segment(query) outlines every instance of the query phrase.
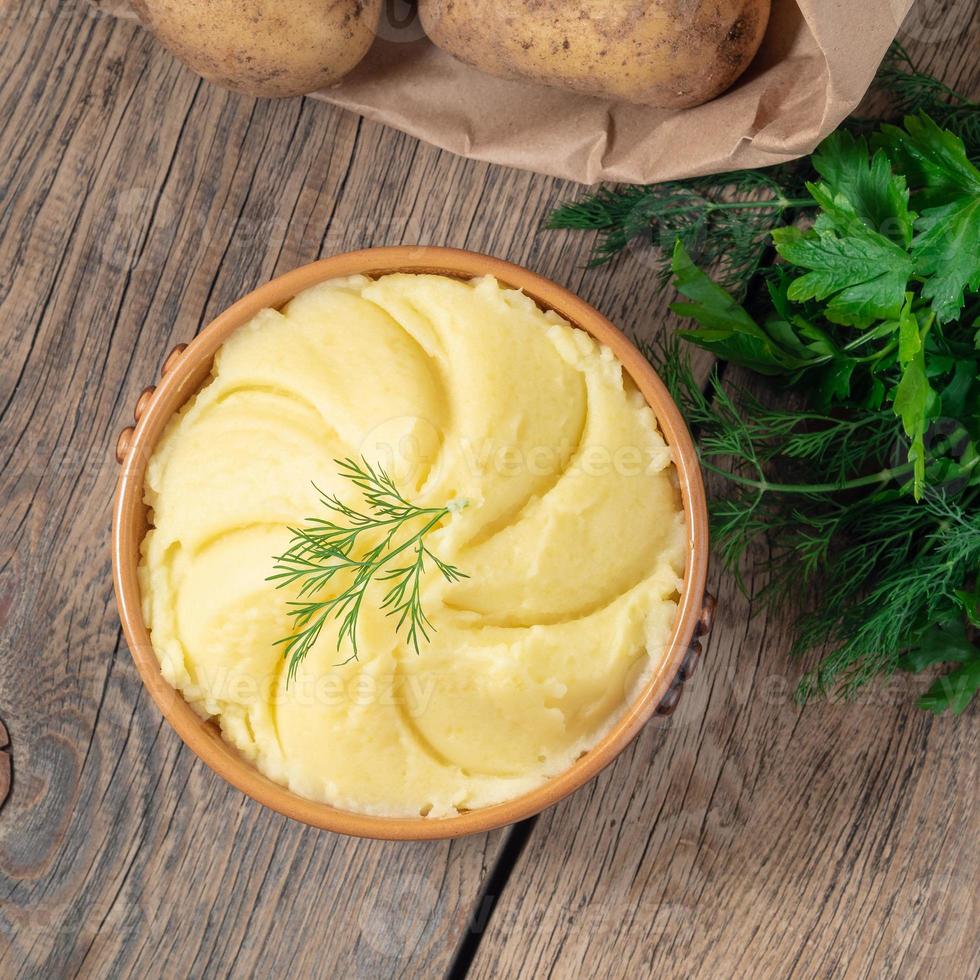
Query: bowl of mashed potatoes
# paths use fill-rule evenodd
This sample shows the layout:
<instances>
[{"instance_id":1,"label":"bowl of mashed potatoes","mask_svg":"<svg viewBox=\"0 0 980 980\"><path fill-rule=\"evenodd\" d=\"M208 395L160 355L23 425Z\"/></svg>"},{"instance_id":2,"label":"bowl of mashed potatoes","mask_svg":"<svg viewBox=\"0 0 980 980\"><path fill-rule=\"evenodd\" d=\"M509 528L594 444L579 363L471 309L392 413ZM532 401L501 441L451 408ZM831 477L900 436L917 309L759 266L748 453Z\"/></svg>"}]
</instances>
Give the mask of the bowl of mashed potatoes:
<instances>
[{"instance_id":1,"label":"bowl of mashed potatoes","mask_svg":"<svg viewBox=\"0 0 980 980\"><path fill-rule=\"evenodd\" d=\"M370 249L327 258L284 275L249 294L166 358L158 385L145 389L115 449L121 468L113 515L114 584L124 632L144 685L186 745L223 778L261 803L307 824L352 835L393 839L441 838L489 830L539 813L591 779L631 741L654 713L672 710L699 651L697 636L706 629L707 524L704 491L695 449L679 411L646 359L608 320L569 291L518 266L470 252L425 246ZM370 525L327 555L341 565L302 593L303 579L275 580L299 533L370 518ZM367 568L352 630L338 610L296 658L297 604L312 598L326 608ZM351 477L347 465L382 475L418 523L393 510L374 513L370 489ZM375 542L407 526L404 557L374 570ZM414 555L422 569L394 602L389 595Z\"/></svg>"}]
</instances>

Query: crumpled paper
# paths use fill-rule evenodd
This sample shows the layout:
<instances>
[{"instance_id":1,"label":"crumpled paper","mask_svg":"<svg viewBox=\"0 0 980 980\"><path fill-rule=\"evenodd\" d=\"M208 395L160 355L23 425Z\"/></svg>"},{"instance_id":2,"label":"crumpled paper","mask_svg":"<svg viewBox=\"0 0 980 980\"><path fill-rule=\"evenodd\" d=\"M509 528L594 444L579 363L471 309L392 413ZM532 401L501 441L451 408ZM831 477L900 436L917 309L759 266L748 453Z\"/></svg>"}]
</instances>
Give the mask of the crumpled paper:
<instances>
[{"instance_id":1,"label":"crumpled paper","mask_svg":"<svg viewBox=\"0 0 980 980\"><path fill-rule=\"evenodd\" d=\"M363 62L339 84L314 96L463 156L584 182L610 181L644 183L774 164L807 154L858 105L914 0L774 0L771 20L761 50L746 74L725 95L694 109L665 110L614 102L537 85L494 78L458 61L429 42L406 0L387 0L377 40ZM92 0L109 13L133 16L125 0Z\"/></svg>"}]
</instances>

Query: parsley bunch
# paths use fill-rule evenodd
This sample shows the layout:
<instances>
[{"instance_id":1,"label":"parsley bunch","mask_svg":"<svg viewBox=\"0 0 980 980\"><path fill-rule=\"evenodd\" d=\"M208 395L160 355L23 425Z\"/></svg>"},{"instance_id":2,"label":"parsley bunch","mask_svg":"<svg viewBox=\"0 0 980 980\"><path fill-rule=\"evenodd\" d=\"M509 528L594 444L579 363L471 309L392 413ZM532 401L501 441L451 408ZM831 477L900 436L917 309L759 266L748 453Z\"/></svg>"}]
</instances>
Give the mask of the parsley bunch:
<instances>
[{"instance_id":1,"label":"parsley bunch","mask_svg":"<svg viewBox=\"0 0 980 980\"><path fill-rule=\"evenodd\" d=\"M826 140L810 161L819 179L806 182L805 224L775 228L770 234L779 260L765 270L763 289L744 304L699 268L678 239L671 260L675 286L684 298L672 308L698 325L681 334L723 360L781 380L796 392L789 407L770 408L744 391L727 394L717 373L703 392L677 349L663 359L665 377L699 436L705 466L725 476L733 490L713 508L721 555L736 568L753 538L764 533L774 552L773 596L799 591L800 581L812 583L819 600L800 623L798 650L827 644L832 652L802 681L802 695L838 689L850 694L877 674L954 664L919 701L928 710L962 712L980 686L980 652L971 634L980 624L980 294L980 173L960 138L925 115L909 117L902 127L883 125L870 138L842 131Z\"/></svg>"}]
</instances>

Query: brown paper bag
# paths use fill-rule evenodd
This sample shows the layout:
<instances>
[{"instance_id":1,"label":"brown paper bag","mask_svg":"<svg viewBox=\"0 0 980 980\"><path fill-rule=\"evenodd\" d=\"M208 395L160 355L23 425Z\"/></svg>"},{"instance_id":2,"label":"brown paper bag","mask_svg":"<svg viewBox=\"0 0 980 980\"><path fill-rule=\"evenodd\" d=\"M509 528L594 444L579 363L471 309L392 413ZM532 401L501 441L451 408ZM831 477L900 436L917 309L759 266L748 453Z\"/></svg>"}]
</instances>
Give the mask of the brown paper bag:
<instances>
[{"instance_id":1,"label":"brown paper bag","mask_svg":"<svg viewBox=\"0 0 980 980\"><path fill-rule=\"evenodd\" d=\"M753 65L733 89L711 102L691 110L666 110L616 103L541 86L493 78L457 61L427 41L410 5L404 0L388 0L377 40L365 60L337 86L315 95L463 156L591 183L602 180L647 183L733 169L765 166L807 154L854 109L863 96L913 0L774 0L771 20L762 48ZM130 13L124 0L94 0L97 6L114 13Z\"/></svg>"}]
</instances>

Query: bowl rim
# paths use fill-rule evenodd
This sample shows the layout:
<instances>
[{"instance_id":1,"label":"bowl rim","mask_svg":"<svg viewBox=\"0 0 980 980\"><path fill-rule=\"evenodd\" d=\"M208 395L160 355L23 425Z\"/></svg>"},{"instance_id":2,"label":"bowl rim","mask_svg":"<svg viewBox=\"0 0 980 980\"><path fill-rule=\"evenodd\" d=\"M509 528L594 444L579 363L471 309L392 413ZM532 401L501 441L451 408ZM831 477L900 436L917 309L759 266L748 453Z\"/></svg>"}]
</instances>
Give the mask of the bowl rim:
<instances>
[{"instance_id":1,"label":"bowl rim","mask_svg":"<svg viewBox=\"0 0 980 980\"><path fill-rule=\"evenodd\" d=\"M704 486L696 449L681 413L654 369L627 336L588 303L558 284L516 264L472 251L424 245L370 248L338 254L298 267L252 290L204 327L168 369L153 392L142 399L134 431L130 429L114 498L112 525L112 562L114 587L122 629L141 678L154 703L185 744L214 772L242 792L278 813L315 827L357 837L397 840L443 839L493 830L542 812L591 780L626 748L652 716L676 676L695 631L705 591L708 560L708 524ZM137 573L141 538L137 528L146 524L143 486L146 464L167 421L199 388L220 345L264 307L279 308L304 289L328 279L357 274L375 277L394 272L434 273L465 279L491 274L506 285L522 290L542 308L552 310L611 349L651 407L673 455L688 533L684 586L666 653L627 708L595 746L560 773L533 790L501 803L445 817L385 817L345 810L304 798L266 777L214 731L214 726L199 716L162 675L144 620Z\"/></svg>"}]
</instances>

